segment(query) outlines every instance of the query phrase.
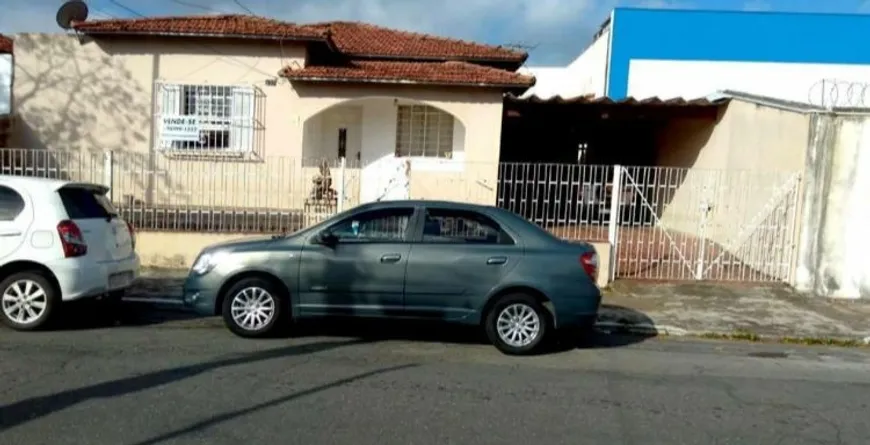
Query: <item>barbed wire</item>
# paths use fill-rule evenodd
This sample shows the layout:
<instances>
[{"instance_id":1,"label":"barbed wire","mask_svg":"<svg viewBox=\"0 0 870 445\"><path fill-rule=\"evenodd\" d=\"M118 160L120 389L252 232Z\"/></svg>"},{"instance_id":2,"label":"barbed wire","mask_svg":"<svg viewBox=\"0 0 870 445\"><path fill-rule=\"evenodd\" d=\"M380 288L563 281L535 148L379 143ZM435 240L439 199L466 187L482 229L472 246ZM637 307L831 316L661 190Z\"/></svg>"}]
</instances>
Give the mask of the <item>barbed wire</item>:
<instances>
[{"instance_id":1,"label":"barbed wire","mask_svg":"<svg viewBox=\"0 0 870 445\"><path fill-rule=\"evenodd\" d=\"M870 82L865 82L849 81L837 79L822 79L811 86L808 93L808 101L810 104L826 108L866 108L870 107Z\"/></svg>"}]
</instances>

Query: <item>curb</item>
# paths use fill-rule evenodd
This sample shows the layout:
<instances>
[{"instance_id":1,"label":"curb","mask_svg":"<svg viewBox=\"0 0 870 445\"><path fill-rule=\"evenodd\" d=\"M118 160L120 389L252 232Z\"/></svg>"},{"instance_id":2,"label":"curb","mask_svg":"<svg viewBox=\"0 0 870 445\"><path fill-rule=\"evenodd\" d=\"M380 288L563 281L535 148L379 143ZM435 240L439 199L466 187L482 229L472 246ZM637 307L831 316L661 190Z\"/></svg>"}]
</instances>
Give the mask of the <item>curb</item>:
<instances>
[{"instance_id":1,"label":"curb","mask_svg":"<svg viewBox=\"0 0 870 445\"><path fill-rule=\"evenodd\" d=\"M685 329L674 326L664 325L658 325L650 323L642 323L634 324L604 321L600 321L595 324L596 329L610 332L611 333L616 332L643 335L689 336L695 334Z\"/></svg>"},{"instance_id":2,"label":"curb","mask_svg":"<svg viewBox=\"0 0 870 445\"><path fill-rule=\"evenodd\" d=\"M702 331L692 331L674 326L645 323L632 324L602 321L596 323L595 328L612 333L620 333L655 336L691 337L712 340L719 340L792 344L799 344L804 343L808 345L828 343L829 346L837 346L841 347L870 345L870 336L863 337L834 336L810 338L787 337L767 334L758 334L746 332Z\"/></svg>"}]
</instances>

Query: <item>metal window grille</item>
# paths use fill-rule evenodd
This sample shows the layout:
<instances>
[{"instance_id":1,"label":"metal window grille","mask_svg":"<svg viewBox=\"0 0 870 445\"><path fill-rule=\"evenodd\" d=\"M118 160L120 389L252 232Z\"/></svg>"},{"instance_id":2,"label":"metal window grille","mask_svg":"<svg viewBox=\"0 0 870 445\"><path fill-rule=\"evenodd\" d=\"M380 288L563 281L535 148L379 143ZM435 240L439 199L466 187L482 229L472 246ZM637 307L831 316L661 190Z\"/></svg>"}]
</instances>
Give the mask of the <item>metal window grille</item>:
<instances>
[{"instance_id":1,"label":"metal window grille","mask_svg":"<svg viewBox=\"0 0 870 445\"><path fill-rule=\"evenodd\" d=\"M255 110L255 92L253 86L243 85L217 85L158 83L155 89L158 102L158 110L155 121L160 149L182 152L221 152L243 153L253 151ZM183 129L169 127L172 121L189 123L193 121L194 125L185 125Z\"/></svg>"},{"instance_id":2,"label":"metal window grille","mask_svg":"<svg viewBox=\"0 0 870 445\"><path fill-rule=\"evenodd\" d=\"M448 113L433 107L424 105L399 105L397 112L396 155L402 157L419 157L452 158L454 122L453 116Z\"/></svg>"}]
</instances>

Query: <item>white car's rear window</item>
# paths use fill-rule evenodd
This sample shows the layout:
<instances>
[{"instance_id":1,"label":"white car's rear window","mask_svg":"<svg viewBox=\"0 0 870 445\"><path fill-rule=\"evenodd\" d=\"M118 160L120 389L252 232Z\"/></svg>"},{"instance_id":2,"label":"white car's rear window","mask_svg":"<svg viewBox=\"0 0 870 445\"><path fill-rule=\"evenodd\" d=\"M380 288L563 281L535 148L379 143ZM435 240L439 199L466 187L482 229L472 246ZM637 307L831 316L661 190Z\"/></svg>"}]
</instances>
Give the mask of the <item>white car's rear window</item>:
<instances>
[{"instance_id":1,"label":"white car's rear window","mask_svg":"<svg viewBox=\"0 0 870 445\"><path fill-rule=\"evenodd\" d=\"M70 219L110 218L118 215L116 211L107 197L95 190L79 187L65 187L58 190L58 193Z\"/></svg>"}]
</instances>

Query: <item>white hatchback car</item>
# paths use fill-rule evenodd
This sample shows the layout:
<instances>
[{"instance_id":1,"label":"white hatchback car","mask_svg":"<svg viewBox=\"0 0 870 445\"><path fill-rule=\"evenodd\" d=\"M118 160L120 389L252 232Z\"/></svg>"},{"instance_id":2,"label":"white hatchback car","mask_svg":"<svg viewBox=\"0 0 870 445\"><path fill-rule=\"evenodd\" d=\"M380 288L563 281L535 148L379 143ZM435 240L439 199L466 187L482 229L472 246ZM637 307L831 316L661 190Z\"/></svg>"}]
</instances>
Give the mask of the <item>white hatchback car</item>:
<instances>
[{"instance_id":1,"label":"white hatchback car","mask_svg":"<svg viewBox=\"0 0 870 445\"><path fill-rule=\"evenodd\" d=\"M135 237L132 227L120 218L107 197L108 188L102 185L41 178L0 175L0 316L5 324L16 330L33 330L45 326L56 312L62 302L94 297L120 298L138 276L139 258L135 251Z\"/></svg>"}]
</instances>

